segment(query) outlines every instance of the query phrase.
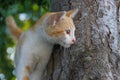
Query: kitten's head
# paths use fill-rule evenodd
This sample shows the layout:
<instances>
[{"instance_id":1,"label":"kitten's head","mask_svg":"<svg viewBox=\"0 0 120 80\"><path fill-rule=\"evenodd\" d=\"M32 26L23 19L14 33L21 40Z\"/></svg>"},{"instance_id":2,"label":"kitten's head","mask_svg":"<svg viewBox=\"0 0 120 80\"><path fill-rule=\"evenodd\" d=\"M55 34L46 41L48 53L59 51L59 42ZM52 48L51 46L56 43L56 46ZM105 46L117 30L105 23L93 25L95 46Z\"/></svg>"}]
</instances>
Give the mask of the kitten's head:
<instances>
[{"instance_id":1,"label":"kitten's head","mask_svg":"<svg viewBox=\"0 0 120 80\"><path fill-rule=\"evenodd\" d=\"M46 26L46 32L53 42L54 42L61 45L62 46L67 48L70 47L71 44L75 44L76 40L75 35L75 26L73 22L73 19L76 14L77 14L78 10L77 8L76 10L72 10L65 12L67 11L59 12L55 12L57 13L50 15L52 16L49 16L47 25L48 24L47 28Z\"/></svg>"}]
</instances>

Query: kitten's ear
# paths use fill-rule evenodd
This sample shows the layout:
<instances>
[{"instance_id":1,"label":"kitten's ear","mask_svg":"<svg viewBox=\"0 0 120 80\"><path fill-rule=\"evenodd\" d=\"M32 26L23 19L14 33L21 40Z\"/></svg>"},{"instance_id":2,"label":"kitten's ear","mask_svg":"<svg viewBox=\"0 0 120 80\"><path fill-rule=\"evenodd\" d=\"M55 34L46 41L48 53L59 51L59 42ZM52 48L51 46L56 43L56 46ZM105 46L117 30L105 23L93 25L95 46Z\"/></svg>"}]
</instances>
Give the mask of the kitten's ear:
<instances>
[{"instance_id":1,"label":"kitten's ear","mask_svg":"<svg viewBox=\"0 0 120 80\"><path fill-rule=\"evenodd\" d=\"M57 12L55 15L55 20L58 21L65 18L66 14L66 11L61 11L63 12Z\"/></svg>"},{"instance_id":2,"label":"kitten's ear","mask_svg":"<svg viewBox=\"0 0 120 80\"><path fill-rule=\"evenodd\" d=\"M75 16L79 11L79 9L72 9L74 10L67 11L66 17L67 16L72 18L76 17Z\"/></svg>"},{"instance_id":3,"label":"kitten's ear","mask_svg":"<svg viewBox=\"0 0 120 80\"><path fill-rule=\"evenodd\" d=\"M49 17L48 21L48 25L52 25L53 26L57 24L55 23L57 23L61 20L65 18L66 14L66 11L61 11L63 12L56 12Z\"/></svg>"},{"instance_id":4,"label":"kitten's ear","mask_svg":"<svg viewBox=\"0 0 120 80\"><path fill-rule=\"evenodd\" d=\"M51 18L50 21L51 25L54 25L61 20L64 19L66 15L66 11L61 11L63 12L57 12L50 17Z\"/></svg>"}]
</instances>

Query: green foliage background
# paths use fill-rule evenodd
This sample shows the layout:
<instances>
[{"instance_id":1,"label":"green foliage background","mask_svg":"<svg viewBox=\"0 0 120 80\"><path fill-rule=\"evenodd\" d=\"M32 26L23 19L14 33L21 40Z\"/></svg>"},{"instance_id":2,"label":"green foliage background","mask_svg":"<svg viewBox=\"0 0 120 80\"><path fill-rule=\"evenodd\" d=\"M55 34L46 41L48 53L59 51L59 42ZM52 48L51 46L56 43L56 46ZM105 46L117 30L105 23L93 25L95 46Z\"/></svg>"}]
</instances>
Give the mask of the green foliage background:
<instances>
[{"instance_id":1,"label":"green foliage background","mask_svg":"<svg viewBox=\"0 0 120 80\"><path fill-rule=\"evenodd\" d=\"M13 47L14 45L14 41L13 41L7 28L7 26L5 20L7 16L12 15L15 19L15 20L22 30L26 30L28 28L36 22L36 20L38 20L40 16L48 11L49 11L49 9L50 1L48 0L0 0L0 74L4 74L5 76L5 80L15 80L15 76L13 74L14 67L13 65L13 61L7 56L10 56L10 54L8 54L6 50L7 50L8 47ZM19 18L19 15L23 13L27 15L27 19L25 21L21 21Z\"/></svg>"}]
</instances>

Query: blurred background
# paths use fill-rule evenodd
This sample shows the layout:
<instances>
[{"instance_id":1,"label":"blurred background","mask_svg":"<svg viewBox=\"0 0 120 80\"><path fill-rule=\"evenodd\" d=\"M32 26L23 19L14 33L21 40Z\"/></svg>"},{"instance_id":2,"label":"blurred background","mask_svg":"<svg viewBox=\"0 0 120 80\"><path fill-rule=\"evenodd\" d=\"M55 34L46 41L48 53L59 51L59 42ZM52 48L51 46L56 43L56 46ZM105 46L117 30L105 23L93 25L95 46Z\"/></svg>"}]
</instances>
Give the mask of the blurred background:
<instances>
[{"instance_id":1,"label":"blurred background","mask_svg":"<svg viewBox=\"0 0 120 80\"><path fill-rule=\"evenodd\" d=\"M0 80L16 80L14 71L14 66L13 62L14 56L15 47L15 43L10 34L9 29L8 31L7 26L5 20L7 16L12 15L14 18L16 22L23 31L27 30L30 27L45 13L49 11L50 4L50 0L0 0Z\"/></svg>"}]
</instances>

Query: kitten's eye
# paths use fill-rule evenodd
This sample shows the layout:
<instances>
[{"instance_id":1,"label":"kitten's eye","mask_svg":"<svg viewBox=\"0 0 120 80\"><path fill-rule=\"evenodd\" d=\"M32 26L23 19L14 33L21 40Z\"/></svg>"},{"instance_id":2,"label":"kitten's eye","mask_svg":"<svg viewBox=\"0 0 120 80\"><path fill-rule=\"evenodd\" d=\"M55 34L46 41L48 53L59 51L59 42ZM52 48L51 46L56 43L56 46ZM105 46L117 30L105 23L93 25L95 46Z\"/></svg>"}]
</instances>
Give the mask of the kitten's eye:
<instances>
[{"instance_id":1,"label":"kitten's eye","mask_svg":"<svg viewBox=\"0 0 120 80\"><path fill-rule=\"evenodd\" d=\"M68 29L69 30L65 30L67 34L70 34L70 30Z\"/></svg>"}]
</instances>

